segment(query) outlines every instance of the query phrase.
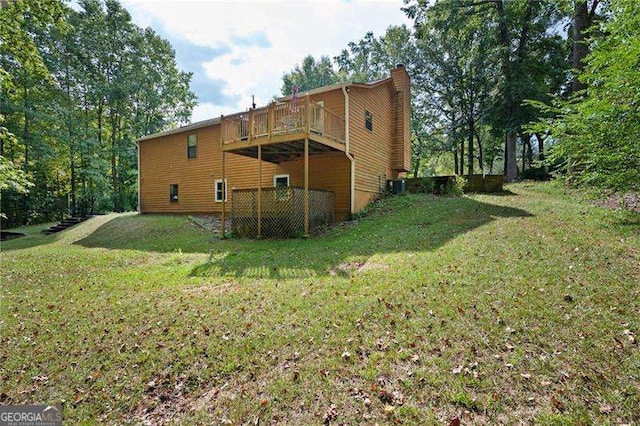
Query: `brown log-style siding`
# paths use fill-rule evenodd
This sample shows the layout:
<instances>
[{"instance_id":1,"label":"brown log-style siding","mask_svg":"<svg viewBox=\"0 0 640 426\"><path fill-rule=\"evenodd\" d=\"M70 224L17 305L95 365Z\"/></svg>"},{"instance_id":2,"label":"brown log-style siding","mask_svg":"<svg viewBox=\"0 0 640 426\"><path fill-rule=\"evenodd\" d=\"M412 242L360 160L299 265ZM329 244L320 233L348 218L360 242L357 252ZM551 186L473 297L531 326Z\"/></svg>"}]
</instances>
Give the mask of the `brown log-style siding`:
<instances>
[{"instance_id":1,"label":"brown log-style siding","mask_svg":"<svg viewBox=\"0 0 640 426\"><path fill-rule=\"evenodd\" d=\"M215 179L222 179L222 167L220 137L220 124L139 142L140 152L140 201L141 213L221 213L222 203L215 202L214 193ZM228 193L228 202L230 202L232 188L246 188L257 187L258 165L257 159L226 153L226 174ZM272 175L285 173L281 167L263 161L262 170L262 186L273 186ZM187 158L187 136L194 133L197 135L197 157L192 159ZM179 198L177 202L171 202L169 198L169 189L171 184L179 184ZM226 211L230 211L229 204Z\"/></svg>"},{"instance_id":2,"label":"brown log-style siding","mask_svg":"<svg viewBox=\"0 0 640 426\"><path fill-rule=\"evenodd\" d=\"M355 210L359 211L373 198L379 195L381 189L383 189L387 179L393 178L392 164L394 123L393 119L394 93L393 86L389 83L372 88L360 87L352 87L349 94L350 98L350 118L349 122L350 134L350 151L355 159L355 190L360 193L356 196ZM365 126L365 111L369 111L372 115L372 131L368 130Z\"/></svg>"},{"instance_id":3,"label":"brown log-style siding","mask_svg":"<svg viewBox=\"0 0 640 426\"><path fill-rule=\"evenodd\" d=\"M406 172L410 170L411 166L411 135L412 131L411 124L411 103L410 80L409 76L403 67L399 67L391 70L391 75L396 93L394 105L394 137L393 142L394 150L392 168L398 172Z\"/></svg>"},{"instance_id":4,"label":"brown log-style siding","mask_svg":"<svg viewBox=\"0 0 640 426\"><path fill-rule=\"evenodd\" d=\"M335 113L344 118L344 97L341 89L337 89L328 92L312 95L310 97L310 102L316 102L323 101L326 109L330 110ZM304 96L300 96L299 102L304 102Z\"/></svg>"},{"instance_id":5,"label":"brown log-style siding","mask_svg":"<svg viewBox=\"0 0 640 426\"><path fill-rule=\"evenodd\" d=\"M334 192L335 214L337 219L343 219L350 213L350 163L344 153L339 152L310 156L309 167L309 188L326 190ZM304 172L303 159L293 161L280 164L286 173L290 174L290 185L302 187L304 184Z\"/></svg>"},{"instance_id":6,"label":"brown log-style siding","mask_svg":"<svg viewBox=\"0 0 640 426\"><path fill-rule=\"evenodd\" d=\"M222 203L215 201L215 181L222 178L222 150L219 120L212 120L184 130L177 129L169 133L139 139L140 189L140 213L221 213ZM349 94L349 148L355 160L354 208L357 213L383 190L387 179L396 179L410 168L411 107L410 102L409 79L404 68L395 68L390 79L368 84L348 84L344 86ZM345 152L335 151L309 156L309 185L311 189L322 189L334 192L336 218L341 219L350 214L351 196L351 164ZM234 188L256 188L258 184L258 159L226 152L227 212L231 212L232 192ZM301 151L299 158L278 164L262 161L262 188L273 187L273 175L289 174L291 186L304 186L304 162ZM341 86L334 86L326 91L313 91L309 98L310 102L323 101L325 108L342 117L345 113L345 98ZM187 154L187 139L190 134L197 134L196 158L189 159ZM170 201L170 187L173 183L178 185L178 201ZM372 114L372 130L365 129L365 110ZM301 93L298 102L306 102L306 95Z\"/></svg>"}]
</instances>

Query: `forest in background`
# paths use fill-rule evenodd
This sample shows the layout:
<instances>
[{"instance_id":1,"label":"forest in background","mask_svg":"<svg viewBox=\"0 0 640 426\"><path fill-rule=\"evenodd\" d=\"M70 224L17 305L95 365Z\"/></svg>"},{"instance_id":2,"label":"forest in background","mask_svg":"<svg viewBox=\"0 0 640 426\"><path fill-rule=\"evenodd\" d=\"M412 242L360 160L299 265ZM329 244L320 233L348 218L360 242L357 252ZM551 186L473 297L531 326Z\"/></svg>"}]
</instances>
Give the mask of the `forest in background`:
<instances>
[{"instance_id":1,"label":"forest in background","mask_svg":"<svg viewBox=\"0 0 640 426\"><path fill-rule=\"evenodd\" d=\"M441 1L407 0L403 9L415 25L390 27L380 38L369 33L332 58L307 56L302 63L283 75L282 95L289 94L294 84L302 91L341 81L367 81L385 77L396 64L404 64L412 77L413 113L412 174L419 177L445 171L458 174L503 173L507 181L530 177L547 177L549 171L566 175L571 182L617 191L640 190L640 63L640 22L635 1L575 0L453 0ZM134 25L128 12L115 0L82 0L77 11L58 1L30 1L2 2L0 21L0 178L2 227L49 221L69 212L74 214L135 209L137 196L136 138L188 122L196 99L189 87L191 75L178 69L171 45L152 30Z\"/></svg>"},{"instance_id":2,"label":"forest in background","mask_svg":"<svg viewBox=\"0 0 640 426\"><path fill-rule=\"evenodd\" d=\"M0 18L0 58L1 128L0 141L3 227L54 220L67 213L82 215L94 212L135 210L137 206L137 153L135 141L140 136L164 130L189 121L196 98L189 88L191 75L178 69L172 46L150 28L140 28L132 22L130 14L116 0L80 0L80 10L75 10L59 1L17 1L2 7Z\"/></svg>"},{"instance_id":3,"label":"forest in background","mask_svg":"<svg viewBox=\"0 0 640 426\"><path fill-rule=\"evenodd\" d=\"M551 177L550 172L568 177L571 182L614 191L638 190L640 186L640 114L638 98L640 93L640 21L635 0L604 1L600 0L447 0L443 1L405 0L404 11L414 23L413 27L391 26L381 38L369 33L360 40L352 42L338 56L305 57L301 64L283 76L282 93L287 95L296 84L301 91L342 81L368 81L386 77L396 64L404 64L412 78L413 124L412 147L412 175L495 173L504 175L507 182L523 178L546 179Z\"/></svg>"}]
</instances>

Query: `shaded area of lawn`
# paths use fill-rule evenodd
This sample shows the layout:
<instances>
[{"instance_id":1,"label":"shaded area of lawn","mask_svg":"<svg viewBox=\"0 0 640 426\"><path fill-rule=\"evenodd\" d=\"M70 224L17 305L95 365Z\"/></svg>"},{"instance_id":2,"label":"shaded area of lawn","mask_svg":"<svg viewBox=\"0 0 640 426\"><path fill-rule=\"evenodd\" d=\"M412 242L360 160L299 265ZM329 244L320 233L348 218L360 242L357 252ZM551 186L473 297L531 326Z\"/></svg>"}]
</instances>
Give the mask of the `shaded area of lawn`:
<instances>
[{"instance_id":1,"label":"shaded area of lawn","mask_svg":"<svg viewBox=\"0 0 640 426\"><path fill-rule=\"evenodd\" d=\"M180 216L130 216L113 219L85 238L75 243L85 247L117 249L130 249L163 252L209 253L208 261L193 268L190 276L212 276L216 275L280 279L332 273L337 274L350 274L355 269L364 268L369 257L375 254L432 251L460 235L501 218L525 218L532 215L521 209L481 202L471 198L453 197L429 197L417 195L409 195L374 203L366 219L343 223L312 239L264 240L230 239L221 242L212 234L205 234L187 221L179 222ZM163 232L168 227L174 227L170 236Z\"/></svg>"},{"instance_id":2,"label":"shaded area of lawn","mask_svg":"<svg viewBox=\"0 0 640 426\"><path fill-rule=\"evenodd\" d=\"M56 224L56 222L34 225L33 225L10 229L8 231L16 232L24 234L25 236L14 240L10 240L0 243L2 247L2 250L11 250L34 247L40 245L49 243L57 240L56 235L45 235L41 232Z\"/></svg>"},{"instance_id":3,"label":"shaded area of lawn","mask_svg":"<svg viewBox=\"0 0 640 426\"><path fill-rule=\"evenodd\" d=\"M393 200L387 200L374 204L365 220L341 225L322 236L305 241L258 241L230 246L225 253L215 251L206 263L197 266L192 270L191 275L202 276L221 274L237 277L247 276L279 279L322 274L352 274L355 269L366 268L369 257L389 253L409 253L435 250L457 237L501 218L510 218L514 219L530 217L530 213L520 209L481 202L470 198L410 196L406 196Z\"/></svg>"},{"instance_id":4,"label":"shaded area of lawn","mask_svg":"<svg viewBox=\"0 0 640 426\"><path fill-rule=\"evenodd\" d=\"M158 215L154 214L144 215L131 214L133 215L118 216L105 223L92 233L73 243L86 248L103 248L117 250L132 250L165 253L177 252L190 253L209 253L218 244L219 240L217 236L199 227L186 215Z\"/></svg>"}]
</instances>

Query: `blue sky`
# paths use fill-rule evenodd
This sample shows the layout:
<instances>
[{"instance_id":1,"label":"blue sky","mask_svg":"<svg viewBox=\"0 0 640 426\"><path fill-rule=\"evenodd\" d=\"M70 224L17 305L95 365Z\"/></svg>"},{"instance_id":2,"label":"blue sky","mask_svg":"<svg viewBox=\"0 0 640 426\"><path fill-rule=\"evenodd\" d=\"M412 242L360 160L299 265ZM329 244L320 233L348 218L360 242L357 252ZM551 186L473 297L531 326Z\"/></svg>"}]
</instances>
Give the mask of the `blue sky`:
<instances>
[{"instance_id":1,"label":"blue sky","mask_svg":"<svg viewBox=\"0 0 640 426\"><path fill-rule=\"evenodd\" d=\"M335 56L351 41L360 40L368 30L380 37L389 25L411 24L401 10L403 0L373 1L253 1L227 1L123 0L124 7L130 12L135 23L143 27L150 26L173 45L178 63L182 69L193 73L191 88L198 95L199 104L194 110L192 122L248 109L253 94L258 105L263 105L280 92L282 74L291 70L306 54Z\"/></svg>"}]
</instances>

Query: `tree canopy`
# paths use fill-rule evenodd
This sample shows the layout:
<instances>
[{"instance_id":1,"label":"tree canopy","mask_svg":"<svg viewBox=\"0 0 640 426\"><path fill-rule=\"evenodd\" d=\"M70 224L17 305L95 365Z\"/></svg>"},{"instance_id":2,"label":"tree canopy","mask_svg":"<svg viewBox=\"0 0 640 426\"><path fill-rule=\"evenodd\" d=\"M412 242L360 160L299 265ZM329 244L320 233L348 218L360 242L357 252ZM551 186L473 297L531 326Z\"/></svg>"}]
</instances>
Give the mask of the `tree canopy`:
<instances>
[{"instance_id":1,"label":"tree canopy","mask_svg":"<svg viewBox=\"0 0 640 426\"><path fill-rule=\"evenodd\" d=\"M609 4L604 12L607 18L599 22L596 29L600 36L593 36L588 45L590 52L584 58L584 69L576 75L585 90L568 100L556 98L552 105L533 103L549 115L530 127L535 131L548 132L556 143L551 152L550 161L561 164L571 179L592 186L622 191L631 190L640 191L640 86L640 16L637 12L637 3L633 1L620 1Z\"/></svg>"},{"instance_id":2,"label":"tree canopy","mask_svg":"<svg viewBox=\"0 0 640 426\"><path fill-rule=\"evenodd\" d=\"M404 63L412 78L413 125L412 146L414 175L434 172L434 160L442 167L442 159L448 159L445 169L456 174L503 173L507 181L528 176L547 176L547 168L563 167L575 182L622 190L637 187L639 179L637 132L638 56L638 18L633 14L638 5L632 0L605 3L599 0L553 1L521 0L488 0L484 1L444 0L433 2L407 0L403 9L414 24L412 29L402 26L389 27L384 35L377 37L369 31L359 40L350 42L332 61L323 56L321 67L310 57L283 79L286 88L293 75L303 90L336 81L367 81L386 77L396 64ZM332 78L323 80L316 77L321 71Z\"/></svg>"},{"instance_id":3,"label":"tree canopy","mask_svg":"<svg viewBox=\"0 0 640 426\"><path fill-rule=\"evenodd\" d=\"M81 0L78 12L59 1L32 0L7 3L0 11L0 88L3 100L0 111L4 119L0 149L3 171L10 178L2 184L2 211L7 217L5 224L12 225L54 219L65 213L68 206L72 213L112 210L121 211L136 208L137 168L135 138L160 131L187 121L195 104L195 95L188 89L191 75L178 70L172 46L152 30L140 28L133 23L129 14L116 0Z\"/></svg>"}]
</instances>

